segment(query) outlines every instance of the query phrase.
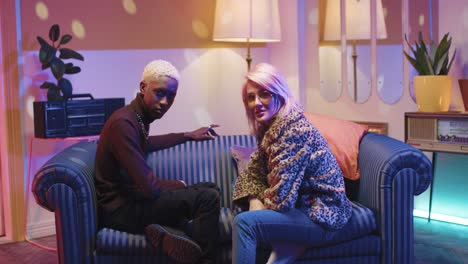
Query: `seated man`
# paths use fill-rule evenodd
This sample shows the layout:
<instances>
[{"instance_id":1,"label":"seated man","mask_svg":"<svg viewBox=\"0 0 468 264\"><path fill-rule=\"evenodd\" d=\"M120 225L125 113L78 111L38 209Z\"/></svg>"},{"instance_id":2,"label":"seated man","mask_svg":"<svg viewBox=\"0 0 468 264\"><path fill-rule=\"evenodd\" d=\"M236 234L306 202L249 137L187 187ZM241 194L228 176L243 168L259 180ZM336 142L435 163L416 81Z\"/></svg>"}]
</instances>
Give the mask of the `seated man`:
<instances>
[{"instance_id":1,"label":"seated man","mask_svg":"<svg viewBox=\"0 0 468 264\"><path fill-rule=\"evenodd\" d=\"M162 180L157 177L146 162L147 152L166 148L192 140L211 140L215 138L211 128L216 126L203 127L191 132L170 134L158 136L149 136L149 126L154 120L162 118L174 101L178 88L179 74L175 67L167 61L155 60L145 66L140 84L140 91L131 103L113 113L106 123L101 133L96 155L96 168L95 183L98 203L99 223L100 227L106 227L133 233L146 233L151 238L152 244L177 261L194 263L198 259L200 263L214 263L216 259L218 230L212 227L218 225L220 206L219 191L214 183L205 183L189 186L178 180ZM165 226L169 226L182 230L189 220L194 220L190 239L184 233Z\"/></svg>"}]
</instances>

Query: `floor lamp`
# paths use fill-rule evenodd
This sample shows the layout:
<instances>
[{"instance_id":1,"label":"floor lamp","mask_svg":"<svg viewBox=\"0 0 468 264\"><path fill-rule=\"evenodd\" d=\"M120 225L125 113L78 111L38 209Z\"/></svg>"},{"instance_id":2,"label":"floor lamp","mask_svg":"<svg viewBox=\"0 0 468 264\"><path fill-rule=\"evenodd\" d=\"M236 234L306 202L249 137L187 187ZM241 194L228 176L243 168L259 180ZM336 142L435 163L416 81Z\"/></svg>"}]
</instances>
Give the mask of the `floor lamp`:
<instances>
[{"instance_id":1,"label":"floor lamp","mask_svg":"<svg viewBox=\"0 0 468 264\"><path fill-rule=\"evenodd\" d=\"M382 2L381 0L346 0L346 39L352 41L353 76L354 78L354 101L357 102L357 61L356 42L359 40L371 40L371 1L376 1L376 14L377 32L376 39L385 39L387 36L383 11ZM328 0L326 3L326 9L324 33L324 40L329 41L336 41L341 40L342 35L341 30L340 0Z\"/></svg>"},{"instance_id":2,"label":"floor lamp","mask_svg":"<svg viewBox=\"0 0 468 264\"><path fill-rule=\"evenodd\" d=\"M234 42L246 43L247 47L247 54L246 58L248 69L250 71L250 65L252 60L250 54L251 43L256 43L277 42L281 40L280 23L278 4L278 0L216 0L216 7L213 34L213 41Z\"/></svg>"}]
</instances>

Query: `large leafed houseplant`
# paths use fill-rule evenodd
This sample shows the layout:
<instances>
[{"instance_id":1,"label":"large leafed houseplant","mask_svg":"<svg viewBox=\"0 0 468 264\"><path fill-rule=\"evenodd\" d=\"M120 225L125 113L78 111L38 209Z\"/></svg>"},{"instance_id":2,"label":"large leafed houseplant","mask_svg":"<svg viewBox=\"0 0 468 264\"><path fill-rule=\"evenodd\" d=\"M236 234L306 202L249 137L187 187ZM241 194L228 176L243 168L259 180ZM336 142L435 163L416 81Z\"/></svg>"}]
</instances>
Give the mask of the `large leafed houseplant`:
<instances>
[{"instance_id":1,"label":"large leafed houseplant","mask_svg":"<svg viewBox=\"0 0 468 264\"><path fill-rule=\"evenodd\" d=\"M74 59L83 61L84 59L81 54L71 49L63 47L63 46L71 41L72 36L68 34L60 35L60 29L59 25L55 24L50 27L48 39L52 42L50 44L40 36L37 36L37 39L40 44L39 55L39 59L43 70L50 68L56 82L45 81L39 88L48 89L47 96L48 101L56 101L65 100L71 97L73 93L72 83L68 79L63 76L66 74L75 74L80 72L81 68L70 62L67 63L63 60Z\"/></svg>"},{"instance_id":2,"label":"large leafed houseplant","mask_svg":"<svg viewBox=\"0 0 468 264\"><path fill-rule=\"evenodd\" d=\"M419 32L418 39L413 47L409 42L405 34L405 40L413 56L404 51L405 56L415 69L419 75L414 77L414 88L418 110L424 112L443 112L448 111L450 104L452 89L452 78L448 75L456 53L456 49L451 57L449 53L452 41L447 32L438 44L433 41L428 45L424 42L421 31Z\"/></svg>"}]
</instances>

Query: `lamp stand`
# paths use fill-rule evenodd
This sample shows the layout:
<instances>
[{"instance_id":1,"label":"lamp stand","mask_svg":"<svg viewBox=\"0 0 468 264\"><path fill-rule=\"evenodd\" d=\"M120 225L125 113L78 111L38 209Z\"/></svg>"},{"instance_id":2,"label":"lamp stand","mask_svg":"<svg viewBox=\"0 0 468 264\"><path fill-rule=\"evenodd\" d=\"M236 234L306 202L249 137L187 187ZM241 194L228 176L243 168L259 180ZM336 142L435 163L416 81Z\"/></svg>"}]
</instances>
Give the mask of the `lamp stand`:
<instances>
[{"instance_id":1,"label":"lamp stand","mask_svg":"<svg viewBox=\"0 0 468 264\"><path fill-rule=\"evenodd\" d=\"M250 45L251 45L248 37L247 40L247 55L246 60L248 68L248 71L250 71L252 58L251 59L250 49Z\"/></svg>"},{"instance_id":2,"label":"lamp stand","mask_svg":"<svg viewBox=\"0 0 468 264\"><path fill-rule=\"evenodd\" d=\"M354 40L352 45L353 47L352 54L353 64L353 68L354 86L354 101L357 102L357 68L356 70L357 58L356 45L356 41Z\"/></svg>"}]
</instances>

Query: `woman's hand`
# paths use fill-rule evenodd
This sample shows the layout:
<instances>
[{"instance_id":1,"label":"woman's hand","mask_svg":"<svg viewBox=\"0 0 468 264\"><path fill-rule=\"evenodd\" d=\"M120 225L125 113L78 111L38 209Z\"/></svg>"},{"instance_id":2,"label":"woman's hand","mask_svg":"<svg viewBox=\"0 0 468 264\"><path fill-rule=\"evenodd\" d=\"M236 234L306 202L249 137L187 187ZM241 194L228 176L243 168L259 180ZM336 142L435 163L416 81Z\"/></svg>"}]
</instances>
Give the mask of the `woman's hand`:
<instances>
[{"instance_id":1,"label":"woman's hand","mask_svg":"<svg viewBox=\"0 0 468 264\"><path fill-rule=\"evenodd\" d=\"M251 197L253 198L249 198L249 211L259 210L263 210L266 209L262 201L259 199L255 197Z\"/></svg>"},{"instance_id":2,"label":"woman's hand","mask_svg":"<svg viewBox=\"0 0 468 264\"><path fill-rule=\"evenodd\" d=\"M184 133L184 136L191 139L192 140L199 141L204 140L208 140L216 138L217 134L214 132L213 128L218 127L220 126L216 124L213 124L207 127L202 127L193 131Z\"/></svg>"}]
</instances>

